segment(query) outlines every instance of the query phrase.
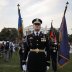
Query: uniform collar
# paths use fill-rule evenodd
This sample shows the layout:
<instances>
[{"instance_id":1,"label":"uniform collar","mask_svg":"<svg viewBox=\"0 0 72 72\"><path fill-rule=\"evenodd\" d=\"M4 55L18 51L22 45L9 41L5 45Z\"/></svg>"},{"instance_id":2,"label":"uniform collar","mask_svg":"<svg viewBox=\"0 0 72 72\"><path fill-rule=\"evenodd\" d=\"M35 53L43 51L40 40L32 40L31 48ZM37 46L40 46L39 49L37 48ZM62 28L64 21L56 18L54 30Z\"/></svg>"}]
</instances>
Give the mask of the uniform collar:
<instances>
[{"instance_id":1,"label":"uniform collar","mask_svg":"<svg viewBox=\"0 0 72 72\"><path fill-rule=\"evenodd\" d=\"M35 31L34 30L35 37L36 35L37 32ZM38 31L38 35L40 34L40 31Z\"/></svg>"},{"instance_id":2,"label":"uniform collar","mask_svg":"<svg viewBox=\"0 0 72 72\"><path fill-rule=\"evenodd\" d=\"M37 31L34 31L35 37L37 33ZM38 35L40 34L40 31L38 31Z\"/></svg>"},{"instance_id":3,"label":"uniform collar","mask_svg":"<svg viewBox=\"0 0 72 72\"><path fill-rule=\"evenodd\" d=\"M39 33L39 36L42 36L43 35L42 31L37 32ZM32 35L35 36L35 31L33 31Z\"/></svg>"}]
</instances>

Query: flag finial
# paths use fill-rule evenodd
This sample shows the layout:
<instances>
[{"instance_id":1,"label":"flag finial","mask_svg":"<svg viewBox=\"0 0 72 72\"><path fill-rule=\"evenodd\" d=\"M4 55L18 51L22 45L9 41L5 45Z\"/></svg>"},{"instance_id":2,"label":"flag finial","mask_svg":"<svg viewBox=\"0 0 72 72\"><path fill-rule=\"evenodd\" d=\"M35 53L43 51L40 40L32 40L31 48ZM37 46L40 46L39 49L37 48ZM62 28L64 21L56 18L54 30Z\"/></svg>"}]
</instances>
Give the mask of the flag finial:
<instances>
[{"instance_id":1,"label":"flag finial","mask_svg":"<svg viewBox=\"0 0 72 72\"><path fill-rule=\"evenodd\" d=\"M18 9L20 5L18 3L17 7L18 5Z\"/></svg>"},{"instance_id":2,"label":"flag finial","mask_svg":"<svg viewBox=\"0 0 72 72\"><path fill-rule=\"evenodd\" d=\"M70 3L67 1L66 5L68 5Z\"/></svg>"},{"instance_id":3,"label":"flag finial","mask_svg":"<svg viewBox=\"0 0 72 72\"><path fill-rule=\"evenodd\" d=\"M67 0L65 8L64 15L64 17L67 9L67 7L69 3Z\"/></svg>"}]
</instances>

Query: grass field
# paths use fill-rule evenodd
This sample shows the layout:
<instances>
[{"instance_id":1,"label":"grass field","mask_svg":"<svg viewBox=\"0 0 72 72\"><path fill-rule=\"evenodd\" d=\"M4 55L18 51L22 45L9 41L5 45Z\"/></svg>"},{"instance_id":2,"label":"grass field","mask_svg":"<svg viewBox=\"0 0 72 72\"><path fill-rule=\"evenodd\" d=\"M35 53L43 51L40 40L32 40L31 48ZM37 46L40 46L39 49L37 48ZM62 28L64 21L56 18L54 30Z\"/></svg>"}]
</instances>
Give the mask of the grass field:
<instances>
[{"instance_id":1,"label":"grass field","mask_svg":"<svg viewBox=\"0 0 72 72\"><path fill-rule=\"evenodd\" d=\"M20 72L19 60L19 56L17 52L15 53L14 53L12 57L9 61L10 62L5 62L3 58L0 58L0 72Z\"/></svg>"},{"instance_id":2,"label":"grass field","mask_svg":"<svg viewBox=\"0 0 72 72\"><path fill-rule=\"evenodd\" d=\"M0 58L0 72L21 72L19 62L19 56L17 52L16 51L13 55L12 59L8 62L6 62L2 59L4 58ZM70 56L70 62L66 65L65 65L63 69L58 69L58 72L72 72L72 53ZM52 72L51 67L50 70L47 72Z\"/></svg>"}]
</instances>

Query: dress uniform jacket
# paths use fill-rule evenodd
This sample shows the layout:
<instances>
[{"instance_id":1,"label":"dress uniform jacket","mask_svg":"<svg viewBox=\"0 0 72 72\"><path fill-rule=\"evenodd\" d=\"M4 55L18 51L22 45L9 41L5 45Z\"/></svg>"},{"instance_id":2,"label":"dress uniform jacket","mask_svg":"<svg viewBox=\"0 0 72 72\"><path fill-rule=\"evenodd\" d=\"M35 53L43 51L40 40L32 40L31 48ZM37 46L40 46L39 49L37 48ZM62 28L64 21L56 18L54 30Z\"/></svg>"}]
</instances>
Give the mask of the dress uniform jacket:
<instances>
[{"instance_id":1,"label":"dress uniform jacket","mask_svg":"<svg viewBox=\"0 0 72 72\"><path fill-rule=\"evenodd\" d=\"M48 37L46 37L46 35L41 32L40 32L39 36L35 36L35 34L33 33L27 36L26 39L24 46L24 50L25 48L24 53L24 58L25 62L27 58L27 68L28 72L46 72L46 66L49 66L50 65L48 61L50 60L50 55L49 42Z\"/></svg>"}]
</instances>

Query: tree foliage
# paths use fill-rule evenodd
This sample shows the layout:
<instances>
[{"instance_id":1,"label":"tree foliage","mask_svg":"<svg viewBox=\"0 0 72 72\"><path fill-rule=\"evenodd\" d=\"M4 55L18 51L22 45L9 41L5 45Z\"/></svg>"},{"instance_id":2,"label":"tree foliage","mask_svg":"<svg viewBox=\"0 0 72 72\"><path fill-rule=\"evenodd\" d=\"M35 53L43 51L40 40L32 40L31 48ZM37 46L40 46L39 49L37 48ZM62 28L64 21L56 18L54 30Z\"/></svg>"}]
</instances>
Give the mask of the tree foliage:
<instances>
[{"instance_id":1,"label":"tree foliage","mask_svg":"<svg viewBox=\"0 0 72 72\"><path fill-rule=\"evenodd\" d=\"M16 28L3 28L1 32L0 33L0 41L4 40L5 41L15 41L15 40L18 36L18 32Z\"/></svg>"}]
</instances>

